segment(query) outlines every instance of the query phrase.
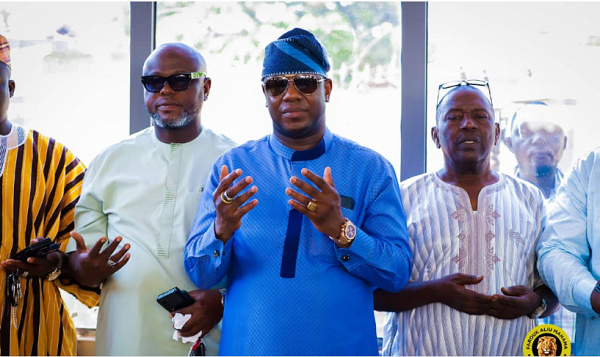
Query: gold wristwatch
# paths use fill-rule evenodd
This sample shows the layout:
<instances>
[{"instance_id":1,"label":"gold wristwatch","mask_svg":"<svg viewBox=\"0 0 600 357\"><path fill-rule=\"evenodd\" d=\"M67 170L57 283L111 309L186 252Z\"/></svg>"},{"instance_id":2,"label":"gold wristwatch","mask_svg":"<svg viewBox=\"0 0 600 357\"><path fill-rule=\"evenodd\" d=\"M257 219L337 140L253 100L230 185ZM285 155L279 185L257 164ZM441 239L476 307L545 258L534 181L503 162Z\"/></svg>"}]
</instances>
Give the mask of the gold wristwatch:
<instances>
[{"instance_id":1,"label":"gold wristwatch","mask_svg":"<svg viewBox=\"0 0 600 357\"><path fill-rule=\"evenodd\" d=\"M334 238L330 236L330 238L341 245L347 245L351 243L355 238L357 233L355 225L348 219L346 219L346 221L342 224L341 228L340 237L338 238Z\"/></svg>"}]
</instances>

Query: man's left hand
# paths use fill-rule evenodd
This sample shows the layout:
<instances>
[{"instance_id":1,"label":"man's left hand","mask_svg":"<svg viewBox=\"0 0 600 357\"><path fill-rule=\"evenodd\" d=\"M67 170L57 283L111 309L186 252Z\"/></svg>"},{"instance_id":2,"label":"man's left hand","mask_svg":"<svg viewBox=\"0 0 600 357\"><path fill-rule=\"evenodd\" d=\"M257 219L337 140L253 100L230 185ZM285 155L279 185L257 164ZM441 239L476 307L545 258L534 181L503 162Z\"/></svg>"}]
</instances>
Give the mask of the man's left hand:
<instances>
[{"instance_id":1,"label":"man's left hand","mask_svg":"<svg viewBox=\"0 0 600 357\"><path fill-rule=\"evenodd\" d=\"M335 187L332 176L330 167L326 167L322 178L305 168L300 172L308 179L318 187L316 188L294 176L290 178L290 183L296 187L304 193L304 195L290 188L286 188L286 194L292 198L288 201L291 206L309 218L317 230L326 235L336 238L340 236L342 224L346 221L341 211L341 199Z\"/></svg>"},{"instance_id":2,"label":"man's left hand","mask_svg":"<svg viewBox=\"0 0 600 357\"><path fill-rule=\"evenodd\" d=\"M172 315L176 313L187 314L191 314L191 317L179 331L182 337L188 337L193 336L199 332L202 331L201 337L205 336L222 318L223 314L223 306L221 303L221 298L222 296L219 290L214 289L210 290L195 290L187 292L196 300L195 303L186 307L173 312Z\"/></svg>"},{"instance_id":3,"label":"man's left hand","mask_svg":"<svg viewBox=\"0 0 600 357\"><path fill-rule=\"evenodd\" d=\"M45 276L55 270L59 262L59 254L64 255L64 252L56 251L48 254L42 257L37 258L35 257L31 257L27 258L26 262L14 259L8 259L2 262L1 265L2 269L9 273L16 272L22 276L26 273L26 276L31 277L38 277ZM30 241L30 246L46 238L43 237L39 237Z\"/></svg>"},{"instance_id":4,"label":"man's left hand","mask_svg":"<svg viewBox=\"0 0 600 357\"><path fill-rule=\"evenodd\" d=\"M490 315L503 319L513 319L531 314L541 305L542 301L541 296L528 287L521 285L517 285L506 288L502 286L501 290L504 295L500 294L494 294L492 298Z\"/></svg>"}]
</instances>

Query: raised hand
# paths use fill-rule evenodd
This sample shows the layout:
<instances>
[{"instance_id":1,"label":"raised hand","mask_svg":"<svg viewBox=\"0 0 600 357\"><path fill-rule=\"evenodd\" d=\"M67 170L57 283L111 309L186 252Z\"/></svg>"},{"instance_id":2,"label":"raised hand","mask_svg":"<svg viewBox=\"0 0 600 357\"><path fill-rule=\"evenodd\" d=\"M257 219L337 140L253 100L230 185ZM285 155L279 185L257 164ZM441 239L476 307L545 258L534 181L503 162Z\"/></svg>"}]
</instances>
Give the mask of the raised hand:
<instances>
[{"instance_id":1,"label":"raised hand","mask_svg":"<svg viewBox=\"0 0 600 357\"><path fill-rule=\"evenodd\" d=\"M99 286L104 280L122 268L130 260L130 254L126 253L130 249L130 244L125 244L117 253L113 254L123 237L117 236L104 250L100 251L102 247L107 241L106 237L101 237L89 250L86 246L83 238L78 232L71 232L71 237L76 241L76 251L69 255L69 274L82 285L93 287Z\"/></svg>"},{"instance_id":2,"label":"raised hand","mask_svg":"<svg viewBox=\"0 0 600 357\"><path fill-rule=\"evenodd\" d=\"M191 317L178 332L184 337L189 337L194 335L200 331L202 331L201 337L206 335L221 319L223 315L223 306L221 303L221 294L218 290L212 289L214 290L197 290L189 291L189 294L196 300L195 303L186 307L173 312L172 315L176 313L187 314L191 314Z\"/></svg>"},{"instance_id":3,"label":"raised hand","mask_svg":"<svg viewBox=\"0 0 600 357\"><path fill-rule=\"evenodd\" d=\"M216 237L225 243L229 240L236 230L240 228L242 217L258 204L257 198L247 202L258 190L255 185L243 193L239 194L253 182L252 177L248 176L233 185L234 181L242 175L242 169L237 169L229 173L227 166L223 165L221 169L218 185L213 195L213 200L216 209L215 232Z\"/></svg>"},{"instance_id":4,"label":"raised hand","mask_svg":"<svg viewBox=\"0 0 600 357\"><path fill-rule=\"evenodd\" d=\"M528 287L521 285L517 285L506 288L504 287L500 288L503 294L496 294L492 296L492 299L490 315L503 319L513 319L533 313L541 304L542 300L541 296Z\"/></svg>"},{"instance_id":5,"label":"raised hand","mask_svg":"<svg viewBox=\"0 0 600 357\"><path fill-rule=\"evenodd\" d=\"M292 198L288 201L291 206L309 218L317 230L326 235L336 238L340 236L340 229L345 220L341 210L341 200L340 196L335 188L331 172L331 167L326 167L322 178L305 168L301 170L302 175L315 184L317 188L302 180L294 176L290 178L290 183L303 192L303 194L290 188L286 188L286 194Z\"/></svg>"}]
</instances>

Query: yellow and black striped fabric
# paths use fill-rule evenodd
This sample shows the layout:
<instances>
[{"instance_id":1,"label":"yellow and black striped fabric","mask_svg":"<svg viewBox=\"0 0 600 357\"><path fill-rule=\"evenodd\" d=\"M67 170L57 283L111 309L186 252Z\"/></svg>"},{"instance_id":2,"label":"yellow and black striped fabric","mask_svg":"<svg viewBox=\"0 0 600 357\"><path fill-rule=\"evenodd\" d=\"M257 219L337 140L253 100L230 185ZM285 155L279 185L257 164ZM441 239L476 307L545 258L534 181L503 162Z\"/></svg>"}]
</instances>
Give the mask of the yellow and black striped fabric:
<instances>
[{"instance_id":1,"label":"yellow and black striped fabric","mask_svg":"<svg viewBox=\"0 0 600 357\"><path fill-rule=\"evenodd\" d=\"M74 208L80 194L85 167L69 150L59 143L32 130L28 132L24 143L7 151L1 178L0 210L1 238L0 261L4 261L17 252L29 245L31 240L38 237L48 237L61 244L63 252L70 238L69 234L74 226ZM21 278L22 296L14 314L6 296L7 273L0 269L0 355L76 355L76 333L72 321L60 295L59 287L73 294L87 306L96 306L99 300L99 290L81 287L72 282L59 279L50 282L44 278L36 277Z\"/></svg>"}]
</instances>

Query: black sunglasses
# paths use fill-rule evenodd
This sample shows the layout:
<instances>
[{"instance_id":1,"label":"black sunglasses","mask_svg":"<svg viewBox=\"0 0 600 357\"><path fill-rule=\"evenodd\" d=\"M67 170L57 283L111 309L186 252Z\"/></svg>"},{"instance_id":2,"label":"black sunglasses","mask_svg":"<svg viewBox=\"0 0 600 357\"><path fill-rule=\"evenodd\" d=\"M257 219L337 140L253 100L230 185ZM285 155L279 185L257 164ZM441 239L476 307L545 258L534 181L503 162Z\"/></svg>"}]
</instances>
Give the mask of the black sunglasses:
<instances>
[{"instance_id":1,"label":"black sunglasses","mask_svg":"<svg viewBox=\"0 0 600 357\"><path fill-rule=\"evenodd\" d=\"M277 97L283 94L287 90L290 80L292 80L296 89L303 94L310 95L316 91L319 83L326 80L326 78L313 75L297 75L292 77L278 76L268 78L263 84L265 90L268 95L272 97Z\"/></svg>"},{"instance_id":2,"label":"black sunglasses","mask_svg":"<svg viewBox=\"0 0 600 357\"><path fill-rule=\"evenodd\" d=\"M206 75L202 72L193 72L191 73L174 74L168 77L151 75L149 76L142 76L141 81L147 91L155 93L161 91L167 81L170 87L175 91L183 91L188 88L190 83L193 79L197 79Z\"/></svg>"},{"instance_id":3,"label":"black sunglasses","mask_svg":"<svg viewBox=\"0 0 600 357\"><path fill-rule=\"evenodd\" d=\"M487 91L482 90L478 88L489 100L493 108L493 104L491 94L491 90L488 82L484 80L474 79L468 79L466 80L457 80L444 83L440 84L438 90L438 94L436 102L436 109L439 105L442 98L452 89L456 87L463 86L486 87Z\"/></svg>"}]
</instances>

